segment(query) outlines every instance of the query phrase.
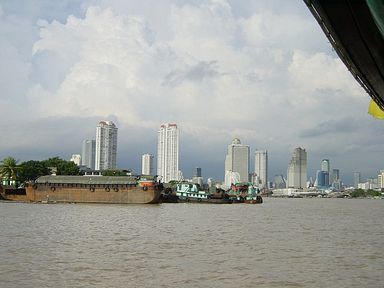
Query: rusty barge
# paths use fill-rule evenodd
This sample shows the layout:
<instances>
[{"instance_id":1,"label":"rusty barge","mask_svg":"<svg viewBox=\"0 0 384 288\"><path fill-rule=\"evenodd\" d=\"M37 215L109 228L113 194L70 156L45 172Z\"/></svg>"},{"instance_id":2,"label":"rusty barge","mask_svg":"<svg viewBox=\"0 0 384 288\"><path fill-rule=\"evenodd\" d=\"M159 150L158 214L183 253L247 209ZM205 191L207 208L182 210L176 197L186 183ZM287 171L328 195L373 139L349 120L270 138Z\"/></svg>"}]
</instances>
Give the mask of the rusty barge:
<instances>
[{"instance_id":1,"label":"rusty barge","mask_svg":"<svg viewBox=\"0 0 384 288\"><path fill-rule=\"evenodd\" d=\"M159 203L160 194L163 188L161 184L155 181L153 177L116 176L62 176L51 175L40 177L33 182L27 183L26 188L26 199L31 202L54 203L98 203L121 204L154 204Z\"/></svg>"}]
</instances>

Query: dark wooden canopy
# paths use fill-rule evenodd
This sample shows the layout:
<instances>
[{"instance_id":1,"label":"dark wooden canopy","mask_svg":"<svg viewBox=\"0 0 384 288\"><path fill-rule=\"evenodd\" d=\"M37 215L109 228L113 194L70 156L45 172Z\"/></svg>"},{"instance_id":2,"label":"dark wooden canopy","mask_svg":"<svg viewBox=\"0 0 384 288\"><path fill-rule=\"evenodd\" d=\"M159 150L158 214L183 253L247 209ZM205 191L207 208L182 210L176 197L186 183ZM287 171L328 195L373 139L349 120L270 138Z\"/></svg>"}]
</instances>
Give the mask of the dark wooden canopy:
<instances>
[{"instance_id":1,"label":"dark wooden canopy","mask_svg":"<svg viewBox=\"0 0 384 288\"><path fill-rule=\"evenodd\" d=\"M341 59L355 78L367 92L374 101L384 110L384 0L303 0L306 4L326 35Z\"/></svg>"}]
</instances>

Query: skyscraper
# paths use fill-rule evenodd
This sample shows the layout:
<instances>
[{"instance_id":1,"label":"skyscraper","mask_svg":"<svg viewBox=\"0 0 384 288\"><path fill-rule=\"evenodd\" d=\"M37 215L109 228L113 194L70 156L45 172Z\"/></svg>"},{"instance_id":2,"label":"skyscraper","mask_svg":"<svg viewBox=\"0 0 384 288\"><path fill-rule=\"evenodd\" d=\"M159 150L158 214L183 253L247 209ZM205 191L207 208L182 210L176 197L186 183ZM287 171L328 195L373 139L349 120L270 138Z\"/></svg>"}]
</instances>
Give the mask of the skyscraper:
<instances>
[{"instance_id":1,"label":"skyscraper","mask_svg":"<svg viewBox=\"0 0 384 288\"><path fill-rule=\"evenodd\" d=\"M361 173L359 172L353 172L354 186L357 190L358 186L359 182L360 184L361 178Z\"/></svg>"},{"instance_id":2,"label":"skyscraper","mask_svg":"<svg viewBox=\"0 0 384 288\"><path fill-rule=\"evenodd\" d=\"M342 182L340 178L340 170L338 169L332 169L332 172L330 176L330 183L333 188L338 191L340 191L342 187Z\"/></svg>"},{"instance_id":3,"label":"skyscraper","mask_svg":"<svg viewBox=\"0 0 384 288\"><path fill-rule=\"evenodd\" d=\"M321 171L324 171L330 173L330 163L329 159L323 159L321 163Z\"/></svg>"},{"instance_id":4,"label":"skyscraper","mask_svg":"<svg viewBox=\"0 0 384 288\"><path fill-rule=\"evenodd\" d=\"M153 175L153 160L154 156L150 154L143 154L142 157L142 170L141 174L144 175Z\"/></svg>"},{"instance_id":5,"label":"skyscraper","mask_svg":"<svg viewBox=\"0 0 384 288\"><path fill-rule=\"evenodd\" d=\"M93 170L95 169L95 157L96 141L94 140L84 140L83 143L82 147L82 151L81 164L84 166Z\"/></svg>"},{"instance_id":6,"label":"skyscraper","mask_svg":"<svg viewBox=\"0 0 384 288\"><path fill-rule=\"evenodd\" d=\"M200 167L196 167L195 177L202 177L202 169Z\"/></svg>"},{"instance_id":7,"label":"skyscraper","mask_svg":"<svg viewBox=\"0 0 384 288\"><path fill-rule=\"evenodd\" d=\"M317 170L316 177L315 185L314 186L318 188L325 188L329 187L329 173L325 171L321 170Z\"/></svg>"},{"instance_id":8,"label":"skyscraper","mask_svg":"<svg viewBox=\"0 0 384 288\"><path fill-rule=\"evenodd\" d=\"M178 180L179 176L179 135L178 128L176 124L162 124L158 132L157 167L157 175L162 177L162 182L167 183L172 180Z\"/></svg>"},{"instance_id":9,"label":"skyscraper","mask_svg":"<svg viewBox=\"0 0 384 288\"><path fill-rule=\"evenodd\" d=\"M379 174L378 175L378 188L383 189L384 187L384 170L380 170Z\"/></svg>"},{"instance_id":10,"label":"skyscraper","mask_svg":"<svg viewBox=\"0 0 384 288\"><path fill-rule=\"evenodd\" d=\"M255 153L255 172L259 178L260 182L259 188L267 188L268 174L268 155L266 150L256 150Z\"/></svg>"},{"instance_id":11,"label":"skyscraper","mask_svg":"<svg viewBox=\"0 0 384 288\"><path fill-rule=\"evenodd\" d=\"M228 172L237 172L240 177L240 182L249 182L249 169L250 163L249 159L250 149L249 145L243 145L238 138L235 138L229 146L228 144L228 149L227 154L225 160L225 174L228 174ZM230 180L226 180L225 184L228 186L232 183L227 183ZM230 177L225 177L226 179L230 179Z\"/></svg>"},{"instance_id":12,"label":"skyscraper","mask_svg":"<svg viewBox=\"0 0 384 288\"><path fill-rule=\"evenodd\" d=\"M275 175L273 184L274 188L278 189L282 189L286 188L286 182L283 176L284 175Z\"/></svg>"},{"instance_id":13,"label":"skyscraper","mask_svg":"<svg viewBox=\"0 0 384 288\"><path fill-rule=\"evenodd\" d=\"M202 187L203 186L203 182L202 171L201 167L196 167L195 175L193 176L192 181L193 183L197 183L198 184Z\"/></svg>"},{"instance_id":14,"label":"skyscraper","mask_svg":"<svg viewBox=\"0 0 384 288\"><path fill-rule=\"evenodd\" d=\"M330 177L331 184L339 180L340 180L340 173L339 169L332 169L332 173Z\"/></svg>"},{"instance_id":15,"label":"skyscraper","mask_svg":"<svg viewBox=\"0 0 384 288\"><path fill-rule=\"evenodd\" d=\"M287 179L288 183L287 184L288 188L292 188L301 189L306 188L307 174L307 154L306 150L299 147L300 148L296 148L294 152L291 160L288 167L287 174Z\"/></svg>"},{"instance_id":16,"label":"skyscraper","mask_svg":"<svg viewBox=\"0 0 384 288\"><path fill-rule=\"evenodd\" d=\"M329 159L323 159L321 163L321 171L325 172L324 176L325 186L328 186L330 183L330 163Z\"/></svg>"},{"instance_id":17,"label":"skyscraper","mask_svg":"<svg viewBox=\"0 0 384 288\"><path fill-rule=\"evenodd\" d=\"M116 169L117 144L117 128L112 121L100 121L96 129L96 135L95 158L95 170L101 170Z\"/></svg>"}]
</instances>

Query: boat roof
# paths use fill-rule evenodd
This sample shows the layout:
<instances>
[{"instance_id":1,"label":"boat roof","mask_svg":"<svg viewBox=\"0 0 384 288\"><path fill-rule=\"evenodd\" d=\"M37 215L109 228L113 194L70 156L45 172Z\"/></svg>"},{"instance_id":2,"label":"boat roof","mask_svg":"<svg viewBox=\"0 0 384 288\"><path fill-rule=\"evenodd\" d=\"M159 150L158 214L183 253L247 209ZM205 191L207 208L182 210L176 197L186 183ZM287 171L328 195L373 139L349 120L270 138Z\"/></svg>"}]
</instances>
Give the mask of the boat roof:
<instances>
[{"instance_id":1,"label":"boat roof","mask_svg":"<svg viewBox=\"0 0 384 288\"><path fill-rule=\"evenodd\" d=\"M47 184L89 184L89 185L93 184L97 185L98 184L104 185L131 184L137 184L138 178L134 176L93 176L89 175L83 176L74 176L52 175L46 175L40 177L35 180L36 183Z\"/></svg>"},{"instance_id":2,"label":"boat roof","mask_svg":"<svg viewBox=\"0 0 384 288\"><path fill-rule=\"evenodd\" d=\"M355 78L377 104L384 110L384 15L383 10L384 4L383 0L371 0L361 1L343 0L334 1L324 0L304 0L304 1L324 32L335 50Z\"/></svg>"}]
</instances>

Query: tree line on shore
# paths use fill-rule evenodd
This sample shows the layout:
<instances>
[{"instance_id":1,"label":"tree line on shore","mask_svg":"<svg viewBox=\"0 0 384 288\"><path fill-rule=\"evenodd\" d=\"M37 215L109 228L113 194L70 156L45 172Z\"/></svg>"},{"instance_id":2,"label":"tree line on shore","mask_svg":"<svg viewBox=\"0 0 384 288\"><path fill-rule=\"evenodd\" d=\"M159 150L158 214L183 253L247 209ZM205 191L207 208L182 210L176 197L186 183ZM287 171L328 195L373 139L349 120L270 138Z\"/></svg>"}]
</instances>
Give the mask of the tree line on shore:
<instances>
[{"instance_id":1,"label":"tree line on shore","mask_svg":"<svg viewBox=\"0 0 384 288\"><path fill-rule=\"evenodd\" d=\"M34 180L41 176L52 174L52 169L55 169L55 175L82 175L83 173L77 165L72 161L64 160L58 157L53 157L46 160L39 161L33 160L26 161L19 164L19 161L12 157L9 156L0 161L0 178L9 182L25 183L25 182ZM102 175L107 176L122 176L127 175L128 170L107 170L102 172Z\"/></svg>"},{"instance_id":2,"label":"tree line on shore","mask_svg":"<svg viewBox=\"0 0 384 288\"><path fill-rule=\"evenodd\" d=\"M15 158L9 156L3 159L0 163L0 176L4 179L12 181L16 181L22 183L29 181L34 180L41 176L51 174L52 168L54 167L57 175L80 175L80 169L74 162L70 161L64 160L58 157L53 157L46 160L39 161L33 160L26 161L19 164Z\"/></svg>"},{"instance_id":3,"label":"tree line on shore","mask_svg":"<svg viewBox=\"0 0 384 288\"><path fill-rule=\"evenodd\" d=\"M350 196L354 198L365 197L378 197L382 195L380 191L370 189L366 191L363 191L365 190L358 188L360 189L356 189L350 193Z\"/></svg>"}]
</instances>

